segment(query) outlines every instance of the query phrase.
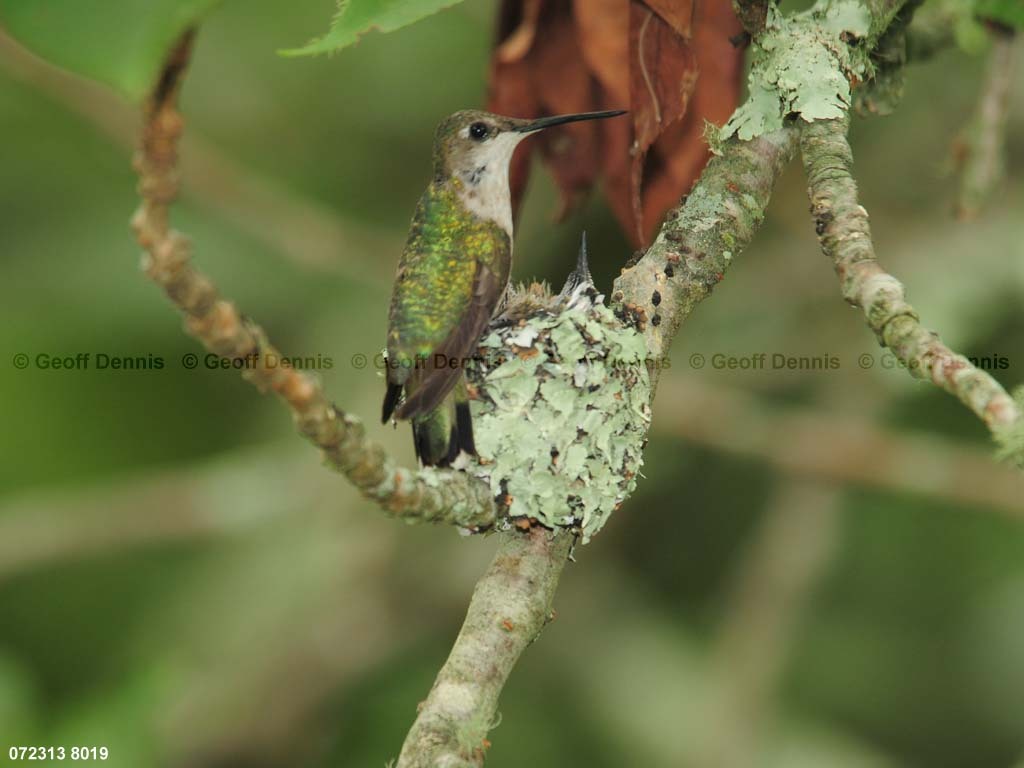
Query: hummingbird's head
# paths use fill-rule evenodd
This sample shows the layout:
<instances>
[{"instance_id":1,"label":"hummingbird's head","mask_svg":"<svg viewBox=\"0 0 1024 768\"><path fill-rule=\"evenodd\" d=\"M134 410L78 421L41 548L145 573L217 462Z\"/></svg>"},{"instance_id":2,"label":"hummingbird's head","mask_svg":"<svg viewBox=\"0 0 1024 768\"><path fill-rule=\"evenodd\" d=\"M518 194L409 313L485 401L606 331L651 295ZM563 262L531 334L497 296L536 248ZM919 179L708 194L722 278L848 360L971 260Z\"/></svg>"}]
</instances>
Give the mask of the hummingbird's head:
<instances>
[{"instance_id":1,"label":"hummingbird's head","mask_svg":"<svg viewBox=\"0 0 1024 768\"><path fill-rule=\"evenodd\" d=\"M440 123L435 136L434 151L434 178L438 183L452 178L461 182L462 196L469 210L481 217L498 222L511 236L511 217L508 173L511 157L517 145L527 136L547 128L571 122L605 118L625 114L622 110L573 114L532 119L511 118L477 110L464 110L453 114Z\"/></svg>"}]
</instances>

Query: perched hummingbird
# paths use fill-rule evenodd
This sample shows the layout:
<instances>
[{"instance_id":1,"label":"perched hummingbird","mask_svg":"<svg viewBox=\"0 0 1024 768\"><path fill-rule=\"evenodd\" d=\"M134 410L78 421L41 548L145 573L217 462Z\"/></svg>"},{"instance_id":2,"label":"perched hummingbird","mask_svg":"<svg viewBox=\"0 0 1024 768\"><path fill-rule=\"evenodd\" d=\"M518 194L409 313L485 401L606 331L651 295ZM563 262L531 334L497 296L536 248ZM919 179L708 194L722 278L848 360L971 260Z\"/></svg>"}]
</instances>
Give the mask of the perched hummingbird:
<instances>
[{"instance_id":1,"label":"perched hummingbird","mask_svg":"<svg viewBox=\"0 0 1024 768\"><path fill-rule=\"evenodd\" d=\"M462 368L474 351L510 281L513 228L508 174L511 157L518 143L532 133L565 123L619 116L623 111L590 112L529 120L504 117L480 111L459 111L442 121L435 134L433 153L433 177L416 208L397 272L390 307L387 340L387 387L382 410L383 423L393 417L411 419L416 453L423 465L449 465L461 450L475 454L468 398Z\"/></svg>"}]
</instances>

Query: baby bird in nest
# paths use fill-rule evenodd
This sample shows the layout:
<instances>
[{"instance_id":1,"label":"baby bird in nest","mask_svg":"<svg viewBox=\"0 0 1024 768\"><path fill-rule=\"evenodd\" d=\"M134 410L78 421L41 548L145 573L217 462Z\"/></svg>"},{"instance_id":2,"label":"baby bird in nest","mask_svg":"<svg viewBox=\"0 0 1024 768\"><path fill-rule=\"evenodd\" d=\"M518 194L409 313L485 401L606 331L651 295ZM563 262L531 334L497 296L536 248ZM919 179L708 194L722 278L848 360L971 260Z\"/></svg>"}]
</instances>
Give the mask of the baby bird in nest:
<instances>
[{"instance_id":1,"label":"baby bird in nest","mask_svg":"<svg viewBox=\"0 0 1024 768\"><path fill-rule=\"evenodd\" d=\"M587 251L586 235L584 231L575 269L568 276L559 294L553 294L547 282L536 282L511 286L506 294L503 304L490 326L499 328L517 324L531 317L541 314L553 315L570 309L585 309L604 301L604 296L596 289L589 269Z\"/></svg>"}]
</instances>

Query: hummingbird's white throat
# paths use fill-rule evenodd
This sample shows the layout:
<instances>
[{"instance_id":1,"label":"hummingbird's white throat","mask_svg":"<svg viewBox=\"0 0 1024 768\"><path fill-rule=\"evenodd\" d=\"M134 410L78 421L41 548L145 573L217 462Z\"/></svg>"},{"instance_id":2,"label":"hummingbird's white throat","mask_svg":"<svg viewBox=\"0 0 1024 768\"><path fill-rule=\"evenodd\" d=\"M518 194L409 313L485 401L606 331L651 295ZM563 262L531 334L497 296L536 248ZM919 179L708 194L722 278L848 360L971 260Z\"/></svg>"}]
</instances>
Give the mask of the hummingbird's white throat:
<instances>
[{"instance_id":1,"label":"hummingbird's white throat","mask_svg":"<svg viewBox=\"0 0 1024 768\"><path fill-rule=\"evenodd\" d=\"M507 233L511 242L513 231L509 179L509 165L514 149L527 134L518 132L504 131L477 145L472 145L455 170L456 175L464 184L459 191L460 199L466 209L481 219L495 222ZM468 129L464 128L462 134L468 139Z\"/></svg>"}]
</instances>

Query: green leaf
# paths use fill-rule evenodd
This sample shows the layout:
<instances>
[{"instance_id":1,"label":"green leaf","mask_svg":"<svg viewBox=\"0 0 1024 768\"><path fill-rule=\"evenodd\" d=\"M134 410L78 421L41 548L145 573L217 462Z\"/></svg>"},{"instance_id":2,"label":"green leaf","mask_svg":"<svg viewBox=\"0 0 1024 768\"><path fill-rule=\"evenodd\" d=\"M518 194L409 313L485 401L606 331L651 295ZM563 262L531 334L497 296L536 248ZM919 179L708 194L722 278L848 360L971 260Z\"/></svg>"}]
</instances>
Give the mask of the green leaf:
<instances>
[{"instance_id":1,"label":"green leaf","mask_svg":"<svg viewBox=\"0 0 1024 768\"><path fill-rule=\"evenodd\" d=\"M327 34L312 41L304 47L279 51L286 56L314 55L335 52L355 43L366 33L375 29L385 33L394 31L462 1L458 0L338 0L338 10Z\"/></svg>"},{"instance_id":2,"label":"green leaf","mask_svg":"<svg viewBox=\"0 0 1024 768\"><path fill-rule=\"evenodd\" d=\"M1024 29L1024 3L1020 0L976 0L975 12L980 18L996 21L1018 30Z\"/></svg>"},{"instance_id":3,"label":"green leaf","mask_svg":"<svg viewBox=\"0 0 1024 768\"><path fill-rule=\"evenodd\" d=\"M0 26L27 48L44 59L75 73L108 84L134 100L141 100L148 94L169 50L180 35L214 6L218 0L35 0L3 0L0 4Z\"/></svg>"}]
</instances>

